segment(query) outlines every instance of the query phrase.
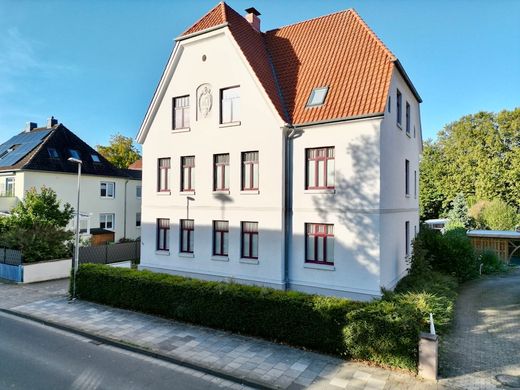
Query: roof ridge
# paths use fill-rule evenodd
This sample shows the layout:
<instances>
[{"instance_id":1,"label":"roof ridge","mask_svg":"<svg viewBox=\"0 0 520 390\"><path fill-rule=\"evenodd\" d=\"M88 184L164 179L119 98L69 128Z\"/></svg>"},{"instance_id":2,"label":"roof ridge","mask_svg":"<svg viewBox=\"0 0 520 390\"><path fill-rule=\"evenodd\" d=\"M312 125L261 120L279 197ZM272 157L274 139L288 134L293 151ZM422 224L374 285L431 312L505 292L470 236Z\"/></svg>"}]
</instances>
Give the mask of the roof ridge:
<instances>
[{"instance_id":1,"label":"roof ridge","mask_svg":"<svg viewBox=\"0 0 520 390\"><path fill-rule=\"evenodd\" d=\"M331 13L319 16L309 19L290 24L285 25L269 30L265 31L265 34L279 30L283 28L286 28L299 25L299 24L303 24L309 22L317 20L331 16L338 14L345 13L349 13L347 12L353 11L355 12L353 8L347 8L349 9L332 12Z\"/></svg>"},{"instance_id":2,"label":"roof ridge","mask_svg":"<svg viewBox=\"0 0 520 390\"><path fill-rule=\"evenodd\" d=\"M206 17L219 8L220 8L219 11L224 21L226 21L227 16L225 11L226 7L230 7L224 2L226 1L220 1L219 3L199 18L196 22L192 24L179 35L182 36L187 35L190 30L196 26L206 18Z\"/></svg>"}]
</instances>

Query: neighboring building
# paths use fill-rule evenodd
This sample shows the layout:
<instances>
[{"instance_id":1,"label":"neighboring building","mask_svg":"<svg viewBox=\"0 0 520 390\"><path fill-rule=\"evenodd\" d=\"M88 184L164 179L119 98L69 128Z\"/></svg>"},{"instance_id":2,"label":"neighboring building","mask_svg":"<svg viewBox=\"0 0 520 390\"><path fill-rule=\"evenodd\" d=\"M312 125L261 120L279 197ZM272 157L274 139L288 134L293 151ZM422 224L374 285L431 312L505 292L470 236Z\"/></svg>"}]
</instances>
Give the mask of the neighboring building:
<instances>
[{"instance_id":1,"label":"neighboring building","mask_svg":"<svg viewBox=\"0 0 520 390\"><path fill-rule=\"evenodd\" d=\"M448 222L448 219L428 219L423 222L431 229L443 231L445 226Z\"/></svg>"},{"instance_id":2,"label":"neighboring building","mask_svg":"<svg viewBox=\"0 0 520 390\"><path fill-rule=\"evenodd\" d=\"M43 185L56 191L59 200L63 203L68 202L75 208L77 197L77 165L67 159L71 157L82 160L82 168L80 206L80 226L84 234L94 235L93 242L100 243L125 237L134 239L140 237L141 171L117 169L101 155L55 119L51 117L46 127L39 127L34 123L29 123L24 131L0 145L0 211L7 212L23 198L26 191L33 187L39 190Z\"/></svg>"},{"instance_id":3,"label":"neighboring building","mask_svg":"<svg viewBox=\"0 0 520 390\"><path fill-rule=\"evenodd\" d=\"M381 295L381 287L390 289L405 275L413 237L419 225L417 193L419 158L422 147L419 105L421 99L397 59L352 9L261 33L259 11L249 8L245 18L222 2L179 37L139 131L138 141L143 144L143 215L141 268L215 280L225 280L363 299Z\"/></svg>"},{"instance_id":4,"label":"neighboring building","mask_svg":"<svg viewBox=\"0 0 520 390\"><path fill-rule=\"evenodd\" d=\"M127 168L130 170L137 170L141 171L142 169L142 160L140 159L136 161Z\"/></svg>"}]
</instances>

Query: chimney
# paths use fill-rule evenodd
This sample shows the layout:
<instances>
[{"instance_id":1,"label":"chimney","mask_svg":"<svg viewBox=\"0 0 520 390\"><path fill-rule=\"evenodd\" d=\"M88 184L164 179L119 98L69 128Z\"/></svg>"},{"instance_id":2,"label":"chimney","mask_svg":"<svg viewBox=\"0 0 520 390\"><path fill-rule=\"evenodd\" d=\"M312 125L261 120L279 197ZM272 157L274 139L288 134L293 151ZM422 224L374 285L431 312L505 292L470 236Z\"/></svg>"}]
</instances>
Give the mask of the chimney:
<instances>
[{"instance_id":1,"label":"chimney","mask_svg":"<svg viewBox=\"0 0 520 390\"><path fill-rule=\"evenodd\" d=\"M29 132L36 128L37 128L37 123L33 122L27 122L25 127L24 132Z\"/></svg>"},{"instance_id":2,"label":"chimney","mask_svg":"<svg viewBox=\"0 0 520 390\"><path fill-rule=\"evenodd\" d=\"M56 125L57 125L58 121L59 120L55 119L52 115L49 119L48 117L47 128L51 128Z\"/></svg>"},{"instance_id":3,"label":"chimney","mask_svg":"<svg viewBox=\"0 0 520 390\"><path fill-rule=\"evenodd\" d=\"M249 7L251 8L246 9L247 14L246 14L245 18L251 25L256 31L260 32L260 20L258 16L261 15L260 12L253 7Z\"/></svg>"}]
</instances>

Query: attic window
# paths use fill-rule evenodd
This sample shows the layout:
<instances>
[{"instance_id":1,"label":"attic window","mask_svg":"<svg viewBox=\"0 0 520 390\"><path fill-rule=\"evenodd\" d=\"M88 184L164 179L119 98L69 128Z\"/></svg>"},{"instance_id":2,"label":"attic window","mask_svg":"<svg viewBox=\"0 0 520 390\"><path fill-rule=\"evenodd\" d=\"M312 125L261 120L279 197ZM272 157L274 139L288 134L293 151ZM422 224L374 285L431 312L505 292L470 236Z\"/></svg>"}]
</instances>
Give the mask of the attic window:
<instances>
[{"instance_id":1,"label":"attic window","mask_svg":"<svg viewBox=\"0 0 520 390\"><path fill-rule=\"evenodd\" d=\"M92 161L96 163L100 163L100 159L98 155L96 154L91 154Z\"/></svg>"},{"instance_id":2,"label":"attic window","mask_svg":"<svg viewBox=\"0 0 520 390\"><path fill-rule=\"evenodd\" d=\"M74 149L69 149L69 152L71 157L79 160L80 159L80 155L78 151Z\"/></svg>"},{"instance_id":3,"label":"attic window","mask_svg":"<svg viewBox=\"0 0 520 390\"><path fill-rule=\"evenodd\" d=\"M4 157L8 154L12 152L17 148L21 145L20 144L17 144L13 145L2 153L1 155L0 153L0 159Z\"/></svg>"},{"instance_id":4,"label":"attic window","mask_svg":"<svg viewBox=\"0 0 520 390\"><path fill-rule=\"evenodd\" d=\"M329 87L325 86L326 87L322 87L314 88L311 93L309 99L307 103L307 107L318 106L324 104L325 99L327 95Z\"/></svg>"},{"instance_id":5,"label":"attic window","mask_svg":"<svg viewBox=\"0 0 520 390\"><path fill-rule=\"evenodd\" d=\"M48 153L51 158L59 158L59 155L56 149L54 148L48 148Z\"/></svg>"}]
</instances>

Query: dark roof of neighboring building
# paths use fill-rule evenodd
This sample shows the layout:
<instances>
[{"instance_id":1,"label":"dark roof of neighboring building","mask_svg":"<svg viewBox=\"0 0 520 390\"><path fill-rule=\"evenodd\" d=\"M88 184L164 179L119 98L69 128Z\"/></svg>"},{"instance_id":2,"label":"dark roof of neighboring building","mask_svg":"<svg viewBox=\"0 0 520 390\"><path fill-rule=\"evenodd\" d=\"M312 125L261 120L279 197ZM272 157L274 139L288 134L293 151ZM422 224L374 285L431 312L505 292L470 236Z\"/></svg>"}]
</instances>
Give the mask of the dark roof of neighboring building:
<instances>
[{"instance_id":1,"label":"dark roof of neighboring building","mask_svg":"<svg viewBox=\"0 0 520 390\"><path fill-rule=\"evenodd\" d=\"M400 71L419 102L421 98L411 83L398 60L353 9L339 12L261 33L257 31L240 15L225 3L221 2L181 35L184 37L226 24L273 104L283 119L295 124L323 121L376 114L384 112L392 74L395 67ZM307 107L307 102L313 88L328 86L325 104L313 107Z\"/></svg>"},{"instance_id":2,"label":"dark roof of neighboring building","mask_svg":"<svg viewBox=\"0 0 520 390\"><path fill-rule=\"evenodd\" d=\"M58 124L48 128L38 128L34 129L29 132L23 132L0 145L0 150L4 150L13 146L13 140L17 142L23 134L34 135L33 139L29 145L23 149L24 153L9 160L10 164L2 166L2 159L0 159L0 171L23 170L32 170L58 172L73 173L77 173L77 164L68 161L68 157L75 157L71 154L71 150L75 150L79 155L79 159L82 160L82 174L104 176L129 178L130 179L140 179L135 175L116 167L95 150L73 133L62 124ZM40 140L34 143L34 139ZM42 137L37 134L44 134ZM23 147L19 147L21 151Z\"/></svg>"}]
</instances>

